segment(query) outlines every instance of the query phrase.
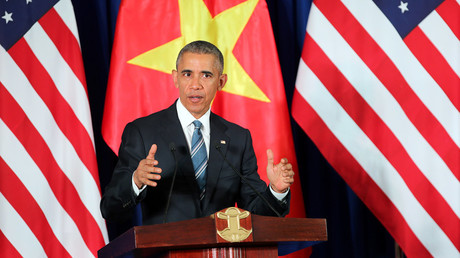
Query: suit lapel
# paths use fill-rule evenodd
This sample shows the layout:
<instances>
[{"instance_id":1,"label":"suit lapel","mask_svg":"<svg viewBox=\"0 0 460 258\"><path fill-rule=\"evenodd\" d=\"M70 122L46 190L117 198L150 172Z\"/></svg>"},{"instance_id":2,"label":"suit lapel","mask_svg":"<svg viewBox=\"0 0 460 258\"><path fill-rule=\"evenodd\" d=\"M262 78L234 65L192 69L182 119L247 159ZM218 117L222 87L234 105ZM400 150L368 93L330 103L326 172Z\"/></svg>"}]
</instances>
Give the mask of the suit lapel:
<instances>
[{"instance_id":1,"label":"suit lapel","mask_svg":"<svg viewBox=\"0 0 460 258\"><path fill-rule=\"evenodd\" d=\"M230 139L226 134L227 127L225 126L215 114L211 113L210 120L210 125L211 129L210 138L209 155L207 173L206 193L202 209L204 211L207 207L217 187L218 178L219 178L224 160L222 156L216 148L216 145L219 145L222 153L225 157Z\"/></svg>"}]
</instances>

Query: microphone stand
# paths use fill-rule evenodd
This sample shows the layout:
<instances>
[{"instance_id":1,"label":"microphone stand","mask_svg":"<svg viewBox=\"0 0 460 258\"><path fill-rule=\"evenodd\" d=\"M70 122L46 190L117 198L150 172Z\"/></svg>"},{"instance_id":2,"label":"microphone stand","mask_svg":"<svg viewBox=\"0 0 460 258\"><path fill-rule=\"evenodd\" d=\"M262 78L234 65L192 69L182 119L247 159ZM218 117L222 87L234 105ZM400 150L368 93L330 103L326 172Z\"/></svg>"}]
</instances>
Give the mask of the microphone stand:
<instances>
[{"instance_id":1,"label":"microphone stand","mask_svg":"<svg viewBox=\"0 0 460 258\"><path fill-rule=\"evenodd\" d=\"M172 152L174 158L175 164L175 166L172 180L168 197L165 210L164 216L163 223L166 223L167 214L169 209L170 201L172 194L173 189L177 172L178 163L175 151L176 151L175 145L173 141L172 143L169 144L170 151Z\"/></svg>"}]
</instances>

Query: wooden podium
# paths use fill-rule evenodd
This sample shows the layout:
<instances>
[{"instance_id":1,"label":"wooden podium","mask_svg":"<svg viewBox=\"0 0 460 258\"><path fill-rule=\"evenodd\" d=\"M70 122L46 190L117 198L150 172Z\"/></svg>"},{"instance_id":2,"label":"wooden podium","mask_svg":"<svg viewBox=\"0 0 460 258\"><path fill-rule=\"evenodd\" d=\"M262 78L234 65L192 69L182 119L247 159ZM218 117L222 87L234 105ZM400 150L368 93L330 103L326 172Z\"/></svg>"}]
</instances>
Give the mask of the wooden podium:
<instances>
[{"instance_id":1,"label":"wooden podium","mask_svg":"<svg viewBox=\"0 0 460 258\"><path fill-rule=\"evenodd\" d=\"M132 228L115 239L98 251L98 257L262 257L267 258L290 253L323 241L327 240L326 219L288 218L269 217L255 215L243 210L234 207L230 207L214 214L213 216L190 220L156 225L138 226Z\"/></svg>"}]
</instances>

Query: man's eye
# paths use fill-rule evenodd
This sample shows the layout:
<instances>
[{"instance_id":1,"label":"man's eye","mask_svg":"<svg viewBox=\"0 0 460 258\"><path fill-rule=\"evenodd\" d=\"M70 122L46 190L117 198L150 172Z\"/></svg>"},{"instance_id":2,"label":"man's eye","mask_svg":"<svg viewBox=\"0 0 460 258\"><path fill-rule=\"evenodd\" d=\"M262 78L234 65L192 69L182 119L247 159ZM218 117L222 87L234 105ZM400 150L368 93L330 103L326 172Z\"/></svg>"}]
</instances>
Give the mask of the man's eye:
<instances>
[{"instance_id":1,"label":"man's eye","mask_svg":"<svg viewBox=\"0 0 460 258\"><path fill-rule=\"evenodd\" d=\"M184 75L182 76L188 77L192 76L190 75L192 74L187 72L182 74Z\"/></svg>"},{"instance_id":2,"label":"man's eye","mask_svg":"<svg viewBox=\"0 0 460 258\"><path fill-rule=\"evenodd\" d=\"M203 77L206 78L210 78L213 76L210 74L205 73L204 75L203 73Z\"/></svg>"}]
</instances>

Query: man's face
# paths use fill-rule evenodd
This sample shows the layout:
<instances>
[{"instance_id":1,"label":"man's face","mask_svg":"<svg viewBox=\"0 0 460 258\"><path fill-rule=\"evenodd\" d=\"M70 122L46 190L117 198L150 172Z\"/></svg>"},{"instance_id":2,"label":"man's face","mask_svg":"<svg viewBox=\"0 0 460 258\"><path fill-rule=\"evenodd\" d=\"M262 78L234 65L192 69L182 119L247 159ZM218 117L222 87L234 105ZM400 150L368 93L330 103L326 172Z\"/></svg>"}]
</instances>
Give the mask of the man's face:
<instances>
[{"instance_id":1,"label":"man's face","mask_svg":"<svg viewBox=\"0 0 460 258\"><path fill-rule=\"evenodd\" d=\"M217 91L223 88L227 80L227 76L224 74L220 75L218 68L217 58L210 54L199 54L188 52L184 53L179 61L177 69L172 71L173 78L175 86L179 89L181 102L192 115L197 119L204 115L210 107L210 105L215 96Z\"/></svg>"}]
</instances>

